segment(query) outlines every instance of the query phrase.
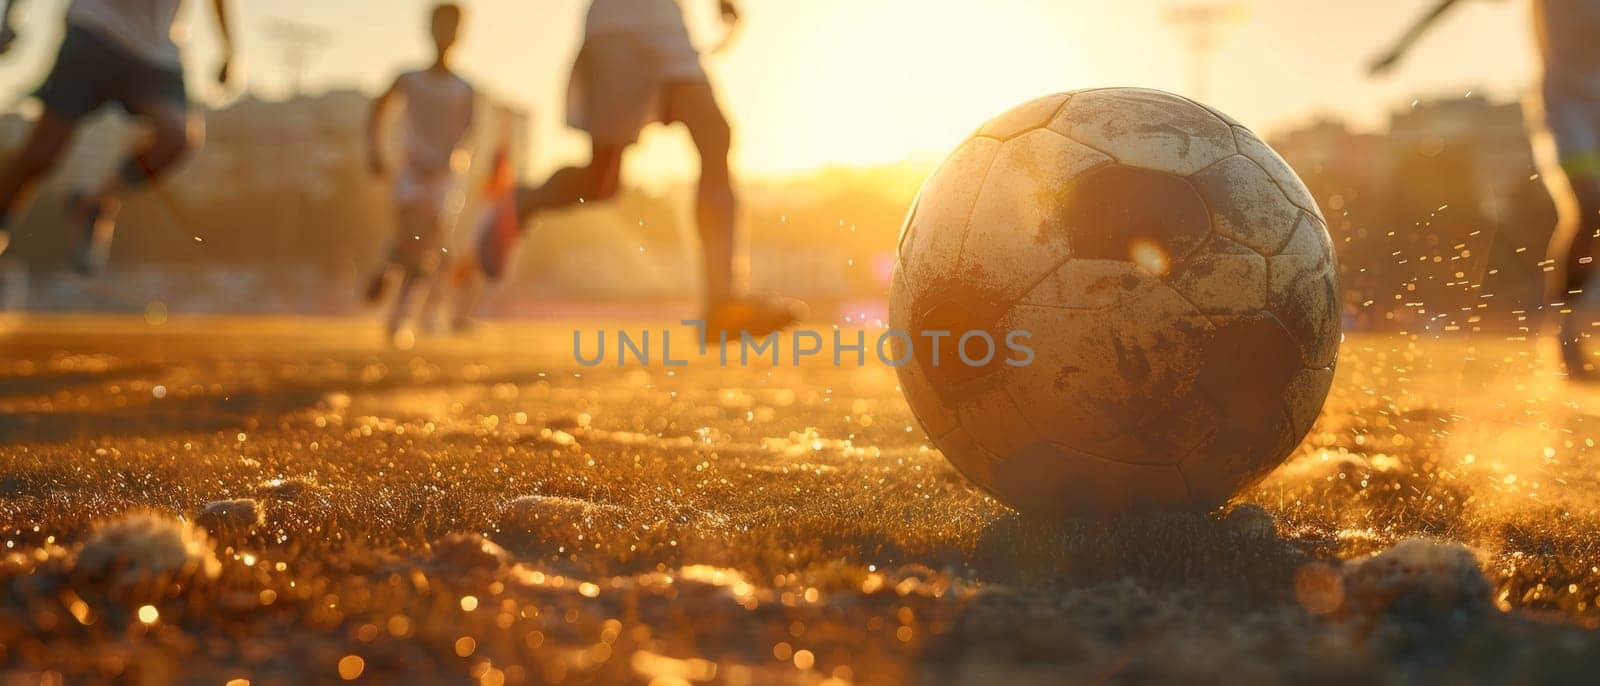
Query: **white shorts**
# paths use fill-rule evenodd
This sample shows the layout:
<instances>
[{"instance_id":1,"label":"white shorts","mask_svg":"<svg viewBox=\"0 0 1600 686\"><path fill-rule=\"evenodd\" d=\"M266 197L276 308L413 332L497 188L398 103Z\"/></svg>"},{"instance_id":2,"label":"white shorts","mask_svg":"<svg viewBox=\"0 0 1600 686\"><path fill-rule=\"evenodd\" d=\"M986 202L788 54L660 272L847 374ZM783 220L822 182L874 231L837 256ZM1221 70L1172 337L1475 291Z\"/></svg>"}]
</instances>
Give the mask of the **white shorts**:
<instances>
[{"instance_id":1,"label":"white shorts","mask_svg":"<svg viewBox=\"0 0 1600 686\"><path fill-rule=\"evenodd\" d=\"M697 52L684 30L646 32L613 32L587 37L574 65L568 92L568 122L571 127L589 132L597 145L620 146L635 142L644 128L651 123L669 121L664 97L667 86L678 83L707 81L707 77Z\"/></svg>"}]
</instances>

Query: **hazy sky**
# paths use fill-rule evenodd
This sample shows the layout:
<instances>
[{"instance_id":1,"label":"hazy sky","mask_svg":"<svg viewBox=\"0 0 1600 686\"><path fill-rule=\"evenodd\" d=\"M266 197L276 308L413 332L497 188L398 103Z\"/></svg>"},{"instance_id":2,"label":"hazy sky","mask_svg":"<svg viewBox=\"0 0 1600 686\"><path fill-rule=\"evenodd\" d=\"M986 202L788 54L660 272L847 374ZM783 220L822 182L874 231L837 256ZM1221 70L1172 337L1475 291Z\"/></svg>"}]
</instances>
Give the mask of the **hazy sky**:
<instances>
[{"instance_id":1,"label":"hazy sky","mask_svg":"<svg viewBox=\"0 0 1600 686\"><path fill-rule=\"evenodd\" d=\"M939 156L981 121L1017 102L1048 92L1103 85L1134 85L1186 91L1185 52L1178 33L1161 19L1169 0L744 0L747 23L735 44L706 62L738 129L737 165L753 173L782 173L834 163L870 163ZM1525 0L1487 0L1468 4L1424 44L1399 75L1386 83L1366 80L1361 66L1430 0L1256 0L1239 3L1246 15L1224 33L1213 60L1211 101L1248 125L1268 132L1301 123L1320 113L1341 114L1369 126L1418 95L1461 96L1471 90L1509 98L1520 94L1533 69ZM463 71L483 88L531 109L537 118L535 149L539 169L584 157L587 139L563 129L565 85L588 0L466 0L472 15L459 60ZM233 0L250 89L272 96L285 92L281 53L264 28L269 17L289 18L331 28L337 38L306 74L310 87L350 86L376 90L400 68L424 63L429 52L423 31L428 0ZM0 107L7 106L39 80L53 55L66 0L31 0L19 14L27 41L0 65ZM683 133L657 131L629 161L634 183L682 176L695 168ZM194 41L186 59L209 75L216 47L207 0L190 0ZM712 20L715 0L684 0L699 43L717 44L721 31Z\"/></svg>"}]
</instances>

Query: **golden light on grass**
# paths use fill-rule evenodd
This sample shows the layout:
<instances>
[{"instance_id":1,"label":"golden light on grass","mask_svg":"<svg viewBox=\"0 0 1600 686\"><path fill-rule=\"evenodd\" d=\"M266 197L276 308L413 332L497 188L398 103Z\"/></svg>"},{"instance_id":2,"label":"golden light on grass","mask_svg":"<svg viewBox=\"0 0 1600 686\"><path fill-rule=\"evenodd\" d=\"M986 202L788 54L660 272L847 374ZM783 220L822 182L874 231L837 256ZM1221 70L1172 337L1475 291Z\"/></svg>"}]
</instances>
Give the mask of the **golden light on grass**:
<instances>
[{"instance_id":1,"label":"golden light on grass","mask_svg":"<svg viewBox=\"0 0 1600 686\"><path fill-rule=\"evenodd\" d=\"M479 604L478 600L475 596L469 595L461 597L459 603L462 610L466 612L471 612L476 610Z\"/></svg>"},{"instance_id":2,"label":"golden light on grass","mask_svg":"<svg viewBox=\"0 0 1600 686\"><path fill-rule=\"evenodd\" d=\"M340 676L343 680L350 681L359 678L364 671L365 667L364 659L357 655L351 654L341 658L338 663L338 671Z\"/></svg>"},{"instance_id":3,"label":"golden light on grass","mask_svg":"<svg viewBox=\"0 0 1600 686\"><path fill-rule=\"evenodd\" d=\"M156 623L159 619L159 612L157 608L152 605L147 604L140 607L137 611L137 615L140 621L147 625Z\"/></svg>"},{"instance_id":4,"label":"golden light on grass","mask_svg":"<svg viewBox=\"0 0 1600 686\"><path fill-rule=\"evenodd\" d=\"M470 636L462 636L456 640L454 647L455 653L460 657L467 657L471 655L475 652L477 647L475 639Z\"/></svg>"},{"instance_id":5,"label":"golden light on grass","mask_svg":"<svg viewBox=\"0 0 1600 686\"><path fill-rule=\"evenodd\" d=\"M796 667L801 670L811 670L815 663L815 657L812 651L802 649L794 653L793 657L793 661Z\"/></svg>"}]
</instances>

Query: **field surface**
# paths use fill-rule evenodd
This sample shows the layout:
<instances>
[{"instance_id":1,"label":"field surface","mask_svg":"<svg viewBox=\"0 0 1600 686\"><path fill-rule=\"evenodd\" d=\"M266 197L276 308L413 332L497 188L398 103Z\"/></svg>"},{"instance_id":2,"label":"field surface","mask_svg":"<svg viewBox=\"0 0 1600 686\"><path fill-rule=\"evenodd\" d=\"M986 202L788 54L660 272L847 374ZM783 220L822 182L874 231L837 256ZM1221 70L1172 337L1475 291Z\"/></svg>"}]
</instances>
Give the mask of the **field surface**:
<instances>
[{"instance_id":1,"label":"field surface","mask_svg":"<svg viewBox=\"0 0 1600 686\"><path fill-rule=\"evenodd\" d=\"M1316 427L1284 466L1218 513L1050 523L1020 517L967 484L925 441L886 367L778 366L578 367L571 357L573 323L499 327L401 352L384 348L371 324L332 320L172 320L67 318L0 322L0 684L81 682L298 684L356 679L419 683L1114 683L1585 682L1600 668L1600 453L1600 391L1566 384L1539 343L1480 336L1439 340L1354 336L1345 343L1332 396Z\"/></svg>"}]
</instances>

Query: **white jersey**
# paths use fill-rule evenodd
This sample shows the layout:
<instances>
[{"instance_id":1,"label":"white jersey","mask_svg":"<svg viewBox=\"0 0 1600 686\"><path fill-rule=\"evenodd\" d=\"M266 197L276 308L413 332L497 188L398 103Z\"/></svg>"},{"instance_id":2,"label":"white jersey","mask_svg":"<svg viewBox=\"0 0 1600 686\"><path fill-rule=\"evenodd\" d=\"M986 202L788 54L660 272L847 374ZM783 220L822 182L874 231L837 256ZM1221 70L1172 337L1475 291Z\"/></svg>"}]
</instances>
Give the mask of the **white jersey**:
<instances>
[{"instance_id":1,"label":"white jersey","mask_svg":"<svg viewBox=\"0 0 1600 686\"><path fill-rule=\"evenodd\" d=\"M586 23L586 36L595 36L619 33L641 36L681 35L687 38L687 30L682 9L677 0L592 0Z\"/></svg>"},{"instance_id":2,"label":"white jersey","mask_svg":"<svg viewBox=\"0 0 1600 686\"><path fill-rule=\"evenodd\" d=\"M69 25L90 31L129 51L134 56L153 65L176 69L181 68L180 44L186 39L186 28L180 18L183 0L73 0L67 12L67 21Z\"/></svg>"},{"instance_id":3,"label":"white jersey","mask_svg":"<svg viewBox=\"0 0 1600 686\"><path fill-rule=\"evenodd\" d=\"M453 154L461 144L473 121L475 108L475 93L470 83L452 74L439 74L427 69L403 74L396 80L396 88L405 105L401 125L401 143L404 154L404 167L408 170L431 173L449 171Z\"/></svg>"}]
</instances>

